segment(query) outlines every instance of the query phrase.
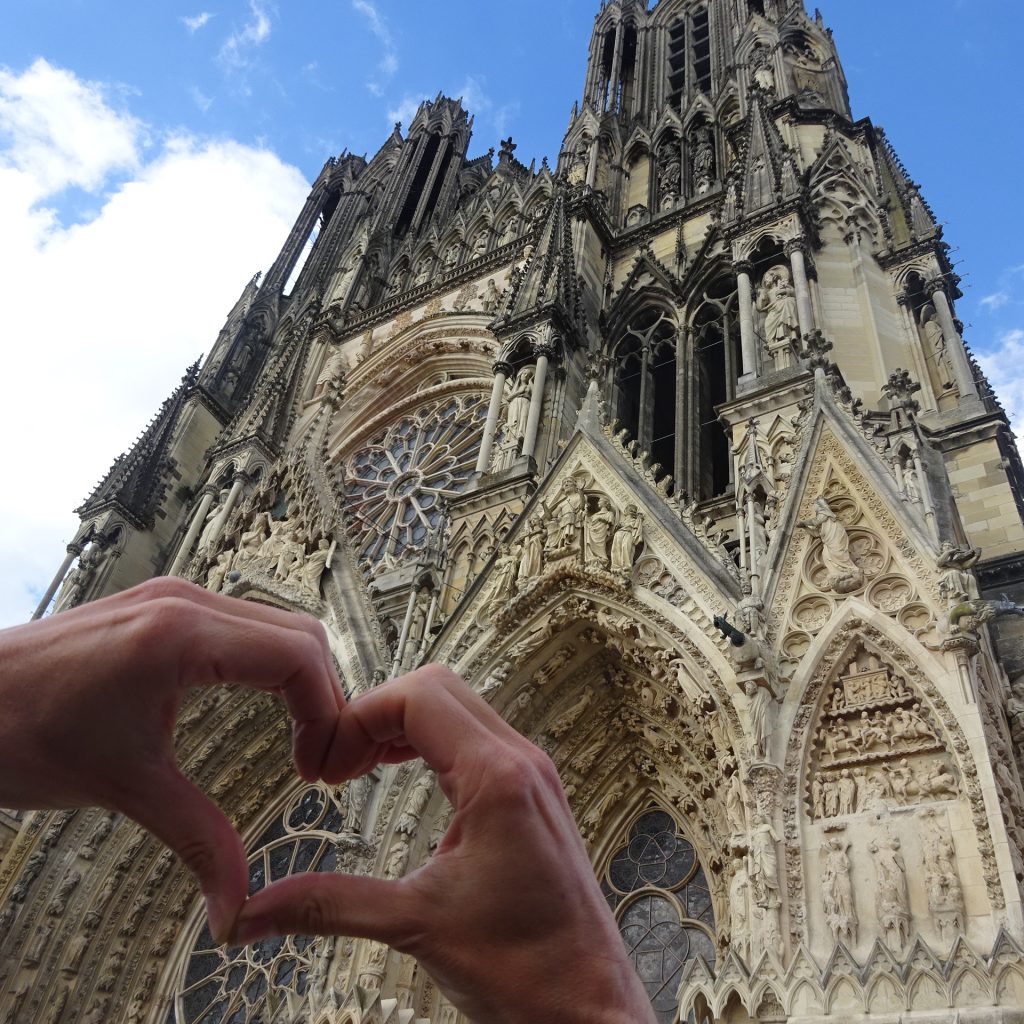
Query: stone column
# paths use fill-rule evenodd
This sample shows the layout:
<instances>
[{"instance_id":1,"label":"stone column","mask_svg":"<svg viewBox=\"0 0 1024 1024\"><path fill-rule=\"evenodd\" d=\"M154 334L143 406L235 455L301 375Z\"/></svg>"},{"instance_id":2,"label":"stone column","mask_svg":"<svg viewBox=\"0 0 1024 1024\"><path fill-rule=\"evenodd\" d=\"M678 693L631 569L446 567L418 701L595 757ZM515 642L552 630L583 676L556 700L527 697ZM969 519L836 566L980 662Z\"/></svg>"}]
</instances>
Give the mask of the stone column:
<instances>
[{"instance_id":1,"label":"stone column","mask_svg":"<svg viewBox=\"0 0 1024 1024\"><path fill-rule=\"evenodd\" d=\"M396 653L391 670L391 676L394 677L402 664L407 646L416 602L419 592L419 588L415 586L411 590L402 629L396 649Z\"/></svg>"},{"instance_id":2,"label":"stone column","mask_svg":"<svg viewBox=\"0 0 1024 1024\"><path fill-rule=\"evenodd\" d=\"M553 351L550 345L540 344L534 347L537 359L533 389L522 451L523 456L533 457L535 449L544 402L544 393L548 364Z\"/></svg>"},{"instance_id":3,"label":"stone column","mask_svg":"<svg viewBox=\"0 0 1024 1024\"><path fill-rule=\"evenodd\" d=\"M940 277L928 283L926 287L936 311L953 368L957 386L963 400L978 399L978 394L971 367L967 357L963 342L956 327L944 283Z\"/></svg>"},{"instance_id":4,"label":"stone column","mask_svg":"<svg viewBox=\"0 0 1024 1024\"><path fill-rule=\"evenodd\" d=\"M480 450L475 471L480 476L488 471L506 382L513 372L512 366L506 362L498 360L493 367L495 377Z\"/></svg>"},{"instance_id":5,"label":"stone column","mask_svg":"<svg viewBox=\"0 0 1024 1024\"><path fill-rule=\"evenodd\" d=\"M67 554L32 616L32 621L41 619L64 579L74 560L82 554L83 547L77 543L72 543L67 546Z\"/></svg>"},{"instance_id":6,"label":"stone column","mask_svg":"<svg viewBox=\"0 0 1024 1024\"><path fill-rule=\"evenodd\" d=\"M653 434L653 418L648 409L648 404L652 402L649 374L650 374L650 347L649 343L644 343L641 353L641 371L639 407L638 440L641 450L649 449Z\"/></svg>"},{"instance_id":7,"label":"stone column","mask_svg":"<svg viewBox=\"0 0 1024 1024\"><path fill-rule=\"evenodd\" d=\"M755 376L757 372L757 346L753 315L752 265L746 261L733 264L737 279L743 376Z\"/></svg>"},{"instance_id":8,"label":"stone column","mask_svg":"<svg viewBox=\"0 0 1024 1024\"><path fill-rule=\"evenodd\" d=\"M245 475L238 472L233 479L232 486L223 508L215 523L210 541L211 548L217 544L225 526L241 494L245 481Z\"/></svg>"},{"instance_id":9,"label":"stone column","mask_svg":"<svg viewBox=\"0 0 1024 1024\"><path fill-rule=\"evenodd\" d=\"M799 237L785 244L785 253L789 257L793 280L801 338L806 334L814 330L813 308L806 266L806 257L807 241Z\"/></svg>"},{"instance_id":10,"label":"stone column","mask_svg":"<svg viewBox=\"0 0 1024 1024\"><path fill-rule=\"evenodd\" d=\"M421 663L426 653L430 635L436 613L439 597L439 590L435 588L433 592L427 616L424 625L423 635L420 642L417 660L417 664Z\"/></svg>"},{"instance_id":11,"label":"stone column","mask_svg":"<svg viewBox=\"0 0 1024 1024\"><path fill-rule=\"evenodd\" d=\"M214 499L214 490L208 486L203 494L184 539L179 548L168 574L174 576L179 575L187 561Z\"/></svg>"}]
</instances>

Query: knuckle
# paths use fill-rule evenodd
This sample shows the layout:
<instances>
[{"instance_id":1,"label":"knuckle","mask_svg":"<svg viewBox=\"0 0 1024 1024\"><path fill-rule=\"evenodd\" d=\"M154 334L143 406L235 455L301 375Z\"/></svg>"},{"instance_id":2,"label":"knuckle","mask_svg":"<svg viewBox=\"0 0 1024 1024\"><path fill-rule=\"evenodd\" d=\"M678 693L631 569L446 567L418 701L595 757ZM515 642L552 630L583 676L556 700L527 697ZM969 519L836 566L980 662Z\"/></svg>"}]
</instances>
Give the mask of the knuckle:
<instances>
[{"instance_id":1,"label":"knuckle","mask_svg":"<svg viewBox=\"0 0 1024 1024\"><path fill-rule=\"evenodd\" d=\"M141 633L146 637L156 637L163 638L175 635L187 629L195 621L196 607L194 603L182 596L163 595L147 602L139 608L137 615Z\"/></svg>"},{"instance_id":2,"label":"knuckle","mask_svg":"<svg viewBox=\"0 0 1024 1024\"><path fill-rule=\"evenodd\" d=\"M159 600L165 598L191 598L197 588L196 585L177 577L165 577L152 578L142 583L135 590L147 601Z\"/></svg>"}]
</instances>

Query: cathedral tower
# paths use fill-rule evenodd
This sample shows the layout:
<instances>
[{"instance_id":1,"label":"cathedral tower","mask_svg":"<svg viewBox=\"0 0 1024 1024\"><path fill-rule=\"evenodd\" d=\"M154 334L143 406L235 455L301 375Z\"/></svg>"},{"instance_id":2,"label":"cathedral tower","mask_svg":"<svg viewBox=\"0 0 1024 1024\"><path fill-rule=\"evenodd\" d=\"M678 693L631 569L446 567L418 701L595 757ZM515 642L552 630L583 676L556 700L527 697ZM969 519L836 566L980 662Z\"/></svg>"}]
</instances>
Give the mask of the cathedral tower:
<instances>
[{"instance_id":1,"label":"cathedral tower","mask_svg":"<svg viewBox=\"0 0 1024 1024\"><path fill-rule=\"evenodd\" d=\"M1024 763L1024 652L1014 596L1024 597L1023 472L1006 417L962 339L958 284L940 226L879 126L853 117L832 32L797 0L606 0L596 18L583 85L554 166L521 163L511 138L476 160L467 156L473 122L459 101L437 96L369 160L346 153L326 163L274 266L248 283L204 363L189 370L148 428L79 509L82 526L36 615L52 614L167 572L244 599L309 613L323 621L348 692L355 695L430 659L446 662L557 763L602 885L661 1022L882 1020L925 1010L928 1022L1019 1021L1024 999ZM131 823L96 811L25 815L0 864L0 1021L153 1024L459 1021L414 962L372 942L291 939L228 951L213 944L186 870ZM302 869L401 875L431 855L451 812L422 766L386 767L341 789L300 783L291 770L281 711L266 695L210 690L188 704L180 724L181 763L230 813L250 847L253 887Z\"/></svg>"}]
</instances>

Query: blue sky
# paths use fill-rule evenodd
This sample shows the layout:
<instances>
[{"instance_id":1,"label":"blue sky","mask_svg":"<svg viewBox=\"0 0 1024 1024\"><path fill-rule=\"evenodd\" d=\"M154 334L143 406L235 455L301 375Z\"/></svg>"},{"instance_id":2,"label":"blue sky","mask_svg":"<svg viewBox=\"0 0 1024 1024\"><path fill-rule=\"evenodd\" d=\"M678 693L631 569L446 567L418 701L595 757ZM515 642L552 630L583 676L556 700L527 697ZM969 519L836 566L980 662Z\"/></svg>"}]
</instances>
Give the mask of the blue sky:
<instances>
[{"instance_id":1,"label":"blue sky","mask_svg":"<svg viewBox=\"0 0 1024 1024\"><path fill-rule=\"evenodd\" d=\"M123 0L6 0L0 44L0 294L4 300L7 368L0 384L0 431L5 479L20 482L0 497L0 625L22 619L59 560L77 520L69 513L146 421L189 362L207 349L244 282L273 258L324 159L344 149L373 153L398 119L409 121L419 99L441 92L463 96L476 121L474 156L512 133L521 159L555 157L571 108L582 87L590 30L600 0L448 0L438 3L380 0L143 2ZM1018 195L1024 148L1017 110L1021 96L1016 50L1024 32L1024 7L1009 0L834 0L822 9L839 42L856 114L881 123L942 221L966 282L959 311L969 339L1015 416L1024 415L1024 215Z\"/></svg>"}]
</instances>

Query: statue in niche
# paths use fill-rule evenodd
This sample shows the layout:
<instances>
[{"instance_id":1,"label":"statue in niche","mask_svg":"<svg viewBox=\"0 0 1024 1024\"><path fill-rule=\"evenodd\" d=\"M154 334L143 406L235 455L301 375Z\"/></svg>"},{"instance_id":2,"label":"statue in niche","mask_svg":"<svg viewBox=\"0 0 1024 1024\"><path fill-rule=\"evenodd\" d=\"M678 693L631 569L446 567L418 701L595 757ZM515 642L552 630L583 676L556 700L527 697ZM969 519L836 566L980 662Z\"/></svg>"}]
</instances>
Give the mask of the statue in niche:
<instances>
[{"instance_id":1,"label":"statue in niche","mask_svg":"<svg viewBox=\"0 0 1024 1024\"><path fill-rule=\"evenodd\" d=\"M726 791L726 814L732 836L743 835L746 829L746 821L744 804L743 789L738 770L735 770L728 780Z\"/></svg>"},{"instance_id":2,"label":"statue in niche","mask_svg":"<svg viewBox=\"0 0 1024 1024\"><path fill-rule=\"evenodd\" d=\"M364 252L362 242L356 246L344 268L332 295L332 301L337 300L343 302L347 296L352 285L359 271L363 258Z\"/></svg>"},{"instance_id":3,"label":"statue in niche","mask_svg":"<svg viewBox=\"0 0 1024 1024\"><path fill-rule=\"evenodd\" d=\"M516 443L517 449L520 441L525 437L532 397L535 372L534 366L527 366L522 368L511 383L507 396L506 429L506 438Z\"/></svg>"},{"instance_id":4,"label":"statue in niche","mask_svg":"<svg viewBox=\"0 0 1024 1024\"><path fill-rule=\"evenodd\" d=\"M494 278L489 278L484 290L479 297L484 314L493 315L497 312L501 297L501 294L497 287Z\"/></svg>"},{"instance_id":5,"label":"statue in niche","mask_svg":"<svg viewBox=\"0 0 1024 1024\"><path fill-rule=\"evenodd\" d=\"M414 287L420 286L426 284L431 275L431 260L429 256L425 256L417 263L415 275L413 282Z\"/></svg>"},{"instance_id":6,"label":"statue in niche","mask_svg":"<svg viewBox=\"0 0 1024 1024\"><path fill-rule=\"evenodd\" d=\"M820 90L820 80L822 73L822 64L810 49L794 46L789 51L795 88L802 98L823 102L825 98Z\"/></svg>"},{"instance_id":7,"label":"statue in niche","mask_svg":"<svg viewBox=\"0 0 1024 1024\"><path fill-rule=\"evenodd\" d=\"M627 574L631 571L636 559L637 550L643 540L643 516L635 504L628 504L612 539L610 570L617 573Z\"/></svg>"},{"instance_id":8,"label":"statue in niche","mask_svg":"<svg viewBox=\"0 0 1024 1024\"><path fill-rule=\"evenodd\" d=\"M613 785L586 814L581 821L582 830L587 841L593 841L606 815L623 797L626 791L626 781L620 780Z\"/></svg>"},{"instance_id":9,"label":"statue in niche","mask_svg":"<svg viewBox=\"0 0 1024 1024\"><path fill-rule=\"evenodd\" d=\"M843 941L850 947L857 943L858 920L854 903L851 875L851 864L847 851L849 845L843 837L825 838L822 849L824 864L822 875L822 891L825 920L836 942Z\"/></svg>"},{"instance_id":10,"label":"statue in niche","mask_svg":"<svg viewBox=\"0 0 1024 1024\"><path fill-rule=\"evenodd\" d=\"M922 316L922 329L928 347L934 355L940 383L944 390L952 390L955 386L955 376L949 354L946 337L934 307L927 306Z\"/></svg>"},{"instance_id":11,"label":"statue in niche","mask_svg":"<svg viewBox=\"0 0 1024 1024\"><path fill-rule=\"evenodd\" d=\"M925 884L929 907L936 921L942 942L951 943L958 932L963 932L965 928L965 912L962 887L955 848L949 828L940 822L935 811L923 813L926 827L922 844L925 874Z\"/></svg>"},{"instance_id":12,"label":"statue in niche","mask_svg":"<svg viewBox=\"0 0 1024 1024\"><path fill-rule=\"evenodd\" d=\"M598 568L607 569L609 565L609 548L615 525L615 514L609 499L603 495L598 498L598 508L586 518L586 564Z\"/></svg>"},{"instance_id":13,"label":"statue in niche","mask_svg":"<svg viewBox=\"0 0 1024 1024\"><path fill-rule=\"evenodd\" d=\"M79 856L85 860L90 861L94 859L100 847L113 830L113 819L110 815L106 814L100 818L84 844L79 851Z\"/></svg>"},{"instance_id":14,"label":"statue in niche","mask_svg":"<svg viewBox=\"0 0 1024 1024\"><path fill-rule=\"evenodd\" d=\"M549 731L551 736L557 739L568 733L575 725L594 701L594 692L592 687L587 685L578 699L554 722Z\"/></svg>"},{"instance_id":15,"label":"statue in niche","mask_svg":"<svg viewBox=\"0 0 1024 1024\"><path fill-rule=\"evenodd\" d=\"M263 544L267 538L268 522L269 517L266 513L256 516L249 530L244 532L240 539L237 553L234 560L234 568L241 570L258 557Z\"/></svg>"},{"instance_id":16,"label":"statue in niche","mask_svg":"<svg viewBox=\"0 0 1024 1024\"><path fill-rule=\"evenodd\" d=\"M226 488L221 490L217 498L210 507L200 534L197 550L197 557L202 558L212 554L212 550L216 528L222 511L226 504L230 492Z\"/></svg>"},{"instance_id":17,"label":"statue in niche","mask_svg":"<svg viewBox=\"0 0 1024 1024\"><path fill-rule=\"evenodd\" d=\"M917 472L913 465L909 465L903 470L904 488L908 500L916 504L921 503L921 495Z\"/></svg>"},{"instance_id":18,"label":"statue in niche","mask_svg":"<svg viewBox=\"0 0 1024 1024\"><path fill-rule=\"evenodd\" d=\"M715 163L714 142L711 130L707 127L700 127L691 138L692 160L692 178L696 195L701 196L709 192L713 184L715 172Z\"/></svg>"},{"instance_id":19,"label":"statue in niche","mask_svg":"<svg viewBox=\"0 0 1024 1024\"><path fill-rule=\"evenodd\" d=\"M389 850L383 871L383 877L387 879L396 879L402 877L407 867L411 848L409 836L399 832Z\"/></svg>"},{"instance_id":20,"label":"statue in niche","mask_svg":"<svg viewBox=\"0 0 1024 1024\"><path fill-rule=\"evenodd\" d=\"M474 241L472 249L473 257L477 258L486 254L488 246L488 234L486 229L478 234Z\"/></svg>"},{"instance_id":21,"label":"statue in niche","mask_svg":"<svg viewBox=\"0 0 1024 1024\"><path fill-rule=\"evenodd\" d=\"M278 557L274 573L278 580L286 580L296 566L301 566L305 556L305 547L298 524L294 524L287 529L281 531L277 548Z\"/></svg>"},{"instance_id":22,"label":"statue in niche","mask_svg":"<svg viewBox=\"0 0 1024 1024\"><path fill-rule=\"evenodd\" d=\"M737 856L732 860L733 872L729 887L730 931L730 946L740 956L748 960L750 951L750 924L749 907L750 881L745 857Z\"/></svg>"},{"instance_id":23,"label":"statue in niche","mask_svg":"<svg viewBox=\"0 0 1024 1024\"><path fill-rule=\"evenodd\" d=\"M744 685L744 691L748 698L748 717L750 725L752 753L755 760L766 761L769 755L773 695L766 685L760 685L749 678Z\"/></svg>"},{"instance_id":24,"label":"statue in niche","mask_svg":"<svg viewBox=\"0 0 1024 1024\"><path fill-rule=\"evenodd\" d=\"M580 536L586 517L586 499L579 485L572 478L564 480L561 488L562 498L555 511L556 529L552 539L551 547L557 551L579 550Z\"/></svg>"},{"instance_id":25,"label":"statue in niche","mask_svg":"<svg viewBox=\"0 0 1024 1024\"><path fill-rule=\"evenodd\" d=\"M318 378L315 389L316 395L321 395L328 391L334 383L342 379L349 368L348 362L343 352L338 348L325 363L322 371Z\"/></svg>"},{"instance_id":26,"label":"statue in niche","mask_svg":"<svg viewBox=\"0 0 1024 1024\"><path fill-rule=\"evenodd\" d=\"M800 521L797 525L822 542L822 560L826 573L826 586L837 593L843 594L852 592L862 586L865 578L863 570L853 561L849 551L850 538L845 526L841 523L825 496L816 498L814 519Z\"/></svg>"},{"instance_id":27,"label":"statue in niche","mask_svg":"<svg viewBox=\"0 0 1024 1024\"><path fill-rule=\"evenodd\" d=\"M302 586L315 597L319 598L321 594L320 585L324 572L330 569L337 546L337 542L324 537L319 540L317 548L302 561L295 564L295 570Z\"/></svg>"},{"instance_id":28,"label":"statue in niche","mask_svg":"<svg viewBox=\"0 0 1024 1024\"><path fill-rule=\"evenodd\" d=\"M544 548L547 531L542 519L539 515L535 515L529 520L522 548L522 555L518 575L518 584L523 587L542 575L544 562Z\"/></svg>"},{"instance_id":29,"label":"statue in niche","mask_svg":"<svg viewBox=\"0 0 1024 1024\"><path fill-rule=\"evenodd\" d=\"M770 909L778 909L781 905L778 860L776 846L779 837L770 823L762 819L753 829L751 835L751 877L754 887L755 901L759 907Z\"/></svg>"},{"instance_id":30,"label":"statue in niche","mask_svg":"<svg viewBox=\"0 0 1024 1024\"><path fill-rule=\"evenodd\" d=\"M777 368L785 368L784 355L793 351L799 340L799 323L795 291L789 266L781 264L769 269L763 277L756 301L756 309L764 315L764 339L769 353L775 361Z\"/></svg>"},{"instance_id":31,"label":"statue in niche","mask_svg":"<svg viewBox=\"0 0 1024 1024\"><path fill-rule=\"evenodd\" d=\"M362 776L353 779L347 784L346 792L344 828L344 834L352 836L360 836L363 828L366 809L369 802L373 784L368 776Z\"/></svg>"},{"instance_id":32,"label":"statue in niche","mask_svg":"<svg viewBox=\"0 0 1024 1024\"><path fill-rule=\"evenodd\" d=\"M53 932L53 926L45 922L35 933L25 952L23 961L26 966L33 967L38 965L42 959Z\"/></svg>"},{"instance_id":33,"label":"statue in niche","mask_svg":"<svg viewBox=\"0 0 1024 1024\"><path fill-rule=\"evenodd\" d=\"M514 587L522 555L521 550L516 546L501 548L493 570L493 581L487 604L492 608L499 608L514 596Z\"/></svg>"},{"instance_id":34,"label":"statue in niche","mask_svg":"<svg viewBox=\"0 0 1024 1024\"><path fill-rule=\"evenodd\" d=\"M770 95L774 95L776 86L774 73L770 65L770 56L768 50L763 46L759 46L754 51L751 62L753 67L752 80L757 87Z\"/></svg>"},{"instance_id":35,"label":"statue in niche","mask_svg":"<svg viewBox=\"0 0 1024 1024\"><path fill-rule=\"evenodd\" d=\"M681 191L681 177L682 169L678 141L671 139L663 144L658 154L658 189L660 209L664 210L671 209L678 201Z\"/></svg>"},{"instance_id":36,"label":"statue in niche","mask_svg":"<svg viewBox=\"0 0 1024 1024\"><path fill-rule=\"evenodd\" d=\"M422 774L417 780L410 794L405 807L396 825L396 832L411 836L416 832L419 822L434 791L435 777L433 772L428 771Z\"/></svg>"},{"instance_id":37,"label":"statue in niche","mask_svg":"<svg viewBox=\"0 0 1024 1024\"><path fill-rule=\"evenodd\" d=\"M444 256L444 265L445 269L450 269L455 267L459 262L461 247L459 242L454 242L448 246Z\"/></svg>"},{"instance_id":38,"label":"statue in niche","mask_svg":"<svg viewBox=\"0 0 1024 1024\"><path fill-rule=\"evenodd\" d=\"M1024 679L1018 678L1011 684L1009 693L1006 698L1005 706L1006 716L1011 732L1011 737L1015 746L1024 747Z\"/></svg>"},{"instance_id":39,"label":"statue in niche","mask_svg":"<svg viewBox=\"0 0 1024 1024\"><path fill-rule=\"evenodd\" d=\"M811 783L810 794L811 799L812 815L814 819L820 819L826 816L825 807L825 796L826 786L821 774L815 776Z\"/></svg>"},{"instance_id":40,"label":"statue in niche","mask_svg":"<svg viewBox=\"0 0 1024 1024\"><path fill-rule=\"evenodd\" d=\"M868 847L874 858L876 877L876 910L880 926L890 947L896 951L902 950L909 937L911 920L905 863L901 851L900 839L892 837L875 840Z\"/></svg>"},{"instance_id":41,"label":"statue in niche","mask_svg":"<svg viewBox=\"0 0 1024 1024\"><path fill-rule=\"evenodd\" d=\"M839 815L848 815L856 812L858 791L857 786L857 781L849 769L843 769L840 773L839 777L835 784L837 791L837 809Z\"/></svg>"},{"instance_id":42,"label":"statue in niche","mask_svg":"<svg viewBox=\"0 0 1024 1024\"><path fill-rule=\"evenodd\" d=\"M96 541L93 541L79 557L78 563L68 574L63 582L54 607L54 614L75 607L79 604L101 569L109 554L108 550Z\"/></svg>"},{"instance_id":43,"label":"statue in niche","mask_svg":"<svg viewBox=\"0 0 1024 1024\"><path fill-rule=\"evenodd\" d=\"M64 878L56 890L47 910L47 914L52 917L62 917L66 910L70 898L82 880L82 874L76 870L71 870Z\"/></svg>"}]
</instances>

